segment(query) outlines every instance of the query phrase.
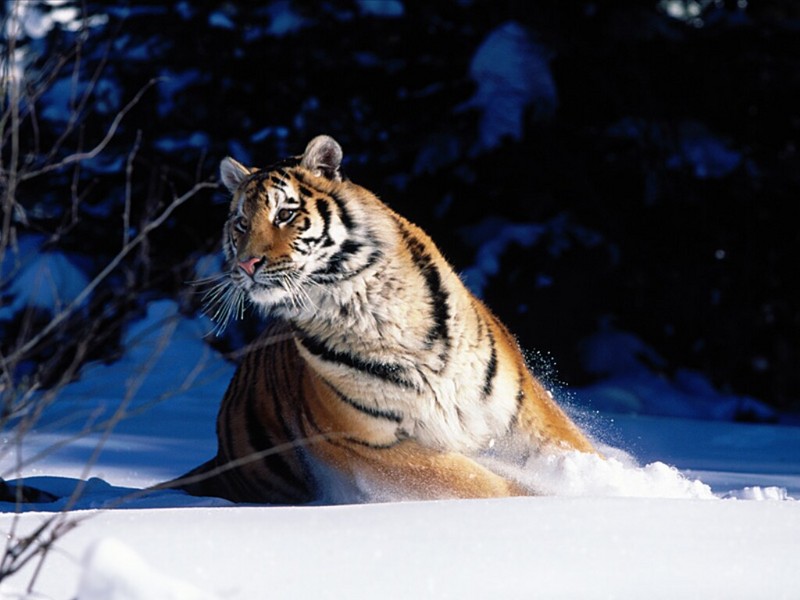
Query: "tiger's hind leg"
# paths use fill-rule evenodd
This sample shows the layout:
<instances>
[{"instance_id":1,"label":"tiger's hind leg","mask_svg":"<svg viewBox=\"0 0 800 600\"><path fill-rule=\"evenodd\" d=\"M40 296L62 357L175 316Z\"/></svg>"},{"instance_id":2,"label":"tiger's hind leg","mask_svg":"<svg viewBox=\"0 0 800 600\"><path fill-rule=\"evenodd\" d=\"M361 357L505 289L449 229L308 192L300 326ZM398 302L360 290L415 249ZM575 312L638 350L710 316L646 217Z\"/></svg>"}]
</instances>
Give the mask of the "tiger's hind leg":
<instances>
[{"instance_id":1,"label":"tiger's hind leg","mask_svg":"<svg viewBox=\"0 0 800 600\"><path fill-rule=\"evenodd\" d=\"M517 416L513 425L514 434L527 440L533 450L575 450L587 453L598 453L592 442L557 403L551 393L547 391L541 383L526 371L523 375Z\"/></svg>"},{"instance_id":2,"label":"tiger's hind leg","mask_svg":"<svg viewBox=\"0 0 800 600\"><path fill-rule=\"evenodd\" d=\"M171 481L160 484L156 487L167 489L176 489L184 491L189 494L195 496L209 496L226 498L229 495L228 490L228 486L217 471L217 458L215 457L177 478Z\"/></svg>"}]
</instances>

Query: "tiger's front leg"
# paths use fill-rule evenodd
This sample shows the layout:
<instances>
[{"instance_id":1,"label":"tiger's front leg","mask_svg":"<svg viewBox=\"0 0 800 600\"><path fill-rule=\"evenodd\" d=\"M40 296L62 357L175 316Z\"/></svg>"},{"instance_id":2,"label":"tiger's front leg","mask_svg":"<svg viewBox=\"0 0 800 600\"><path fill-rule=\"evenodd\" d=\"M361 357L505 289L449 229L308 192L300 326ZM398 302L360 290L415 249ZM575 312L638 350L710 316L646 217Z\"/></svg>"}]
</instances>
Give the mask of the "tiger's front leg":
<instances>
[{"instance_id":1,"label":"tiger's front leg","mask_svg":"<svg viewBox=\"0 0 800 600\"><path fill-rule=\"evenodd\" d=\"M460 498L490 498L532 495L531 491L487 469L468 457L458 453L436 451L425 447L413 440L403 440L389 447L372 447L342 438L337 442L333 436L331 440L315 445L312 451L318 458L341 474L347 476L362 494L366 494L372 500L426 500Z\"/></svg>"},{"instance_id":2,"label":"tiger's front leg","mask_svg":"<svg viewBox=\"0 0 800 600\"><path fill-rule=\"evenodd\" d=\"M340 399L326 383L309 371L305 384L306 388L303 427L308 438L320 440L308 446L308 451L326 470L344 478L360 491L373 499L411 499L484 498L531 495L530 491L484 467L464 454L433 449L423 445L413 438L404 438L398 432L396 424L363 413Z\"/></svg>"}]
</instances>

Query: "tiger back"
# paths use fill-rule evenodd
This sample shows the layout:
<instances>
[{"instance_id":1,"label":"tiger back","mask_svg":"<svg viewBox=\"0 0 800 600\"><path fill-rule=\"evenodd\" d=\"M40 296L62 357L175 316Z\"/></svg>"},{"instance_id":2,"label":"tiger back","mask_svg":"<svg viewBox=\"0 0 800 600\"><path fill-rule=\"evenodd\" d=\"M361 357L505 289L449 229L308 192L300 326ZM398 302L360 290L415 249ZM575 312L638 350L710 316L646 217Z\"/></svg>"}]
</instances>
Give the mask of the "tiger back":
<instances>
[{"instance_id":1,"label":"tiger back","mask_svg":"<svg viewBox=\"0 0 800 600\"><path fill-rule=\"evenodd\" d=\"M251 502L302 503L312 500L345 501L402 498L494 497L531 494L537 491L485 467L477 458L490 449L500 449L513 461L534 452L595 451L590 442L530 372L514 337L483 303L471 294L425 232L389 208L372 193L341 176L342 149L334 139L320 135L309 143L304 154L265 169L250 169L228 157L221 162L221 180L233 196L222 240L228 269L212 295L211 311L223 321L240 313L245 304L259 309L271 323L257 344L246 354L222 401L217 423L218 455L190 473L181 486L191 493Z\"/></svg>"}]
</instances>

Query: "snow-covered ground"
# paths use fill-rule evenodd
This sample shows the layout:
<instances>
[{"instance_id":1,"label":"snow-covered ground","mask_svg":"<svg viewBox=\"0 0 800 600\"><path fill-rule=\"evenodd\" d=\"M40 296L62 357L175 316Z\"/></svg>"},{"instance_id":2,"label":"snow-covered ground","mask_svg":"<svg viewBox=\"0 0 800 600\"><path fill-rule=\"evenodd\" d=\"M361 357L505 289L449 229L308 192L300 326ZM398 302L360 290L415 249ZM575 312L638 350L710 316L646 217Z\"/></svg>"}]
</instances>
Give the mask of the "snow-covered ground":
<instances>
[{"instance_id":1,"label":"snow-covered ground","mask_svg":"<svg viewBox=\"0 0 800 600\"><path fill-rule=\"evenodd\" d=\"M234 506L220 500L191 498L173 491L137 497L134 491L179 474L214 454L214 414L233 368L201 341L209 323L179 316L174 302L153 302L145 319L131 325L122 346L129 350L119 362L90 365L21 441L6 431L0 467L5 478L17 477L64 498L50 505L25 506L15 534L24 535L67 504L71 490L88 478L80 498L66 517L80 522L55 545L29 593L34 564L0 584L0 597L107 599L198 598L531 598L798 598L800 593L796 566L800 540L800 469L800 427L741 424L726 421L600 412L578 414L588 429L607 445L607 461L581 456L541 459L527 469L553 495L533 498L294 507ZM5 534L15 526L15 506L4 505L0 527ZM122 404L126 413L107 436L103 424ZM87 422L100 430L84 433Z\"/></svg>"}]
</instances>

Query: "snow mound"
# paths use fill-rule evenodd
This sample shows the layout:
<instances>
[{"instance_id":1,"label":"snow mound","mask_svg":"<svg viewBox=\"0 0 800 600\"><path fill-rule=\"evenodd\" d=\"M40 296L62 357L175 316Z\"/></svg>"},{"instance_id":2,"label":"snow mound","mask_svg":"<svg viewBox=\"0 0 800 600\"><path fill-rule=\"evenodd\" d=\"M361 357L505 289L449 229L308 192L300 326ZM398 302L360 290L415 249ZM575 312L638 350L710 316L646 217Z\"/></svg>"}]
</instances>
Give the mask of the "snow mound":
<instances>
[{"instance_id":1,"label":"snow mound","mask_svg":"<svg viewBox=\"0 0 800 600\"><path fill-rule=\"evenodd\" d=\"M604 456L572 451L534 455L521 467L512 466L493 459L486 461L489 468L517 480L524 485L543 495L566 497L620 497L710 499L717 498L709 486L698 480L689 479L676 468L661 462L655 462L642 466L637 465L631 457L619 450L609 447L600 449Z\"/></svg>"},{"instance_id":2,"label":"snow mound","mask_svg":"<svg viewBox=\"0 0 800 600\"><path fill-rule=\"evenodd\" d=\"M745 487L740 490L735 490L731 491L724 496L725 498L745 500L753 500L760 501L771 500L784 501L793 499L788 493L786 488L774 486L763 487L757 486Z\"/></svg>"},{"instance_id":3,"label":"snow mound","mask_svg":"<svg viewBox=\"0 0 800 600\"><path fill-rule=\"evenodd\" d=\"M188 583L163 574L152 567L133 550L121 542L111 538L104 538L89 548L84 559L84 565L76 600L151 600L157 598L164 600L211 600L217 597L206 593Z\"/></svg>"}]
</instances>

